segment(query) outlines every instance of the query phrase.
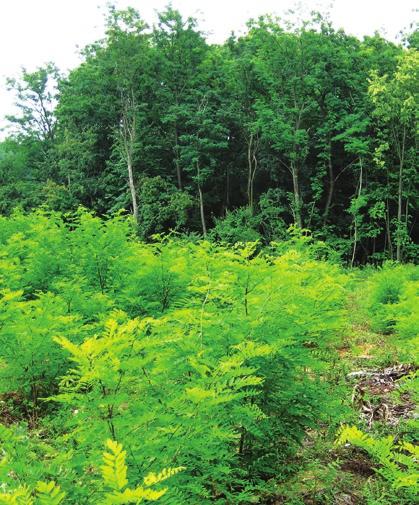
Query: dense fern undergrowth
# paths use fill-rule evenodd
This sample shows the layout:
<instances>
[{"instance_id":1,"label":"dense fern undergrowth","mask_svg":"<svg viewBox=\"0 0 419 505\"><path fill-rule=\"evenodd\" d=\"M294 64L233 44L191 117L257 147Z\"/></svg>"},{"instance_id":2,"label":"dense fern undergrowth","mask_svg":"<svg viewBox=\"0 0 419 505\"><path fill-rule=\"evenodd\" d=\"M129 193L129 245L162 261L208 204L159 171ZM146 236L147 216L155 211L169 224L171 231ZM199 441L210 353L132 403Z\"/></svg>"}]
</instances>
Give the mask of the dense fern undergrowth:
<instances>
[{"instance_id":1,"label":"dense fern undergrowth","mask_svg":"<svg viewBox=\"0 0 419 505\"><path fill-rule=\"evenodd\" d=\"M418 322L418 269L412 265L387 264L378 269L345 270L327 247L294 230L289 241L261 248L258 243L244 243L233 246L163 236L148 244L136 240L132 222L122 215L103 220L84 210L67 216L39 211L28 215L17 213L0 221L0 504L115 504L157 501L163 504L338 503L341 478L337 462L344 448L334 445L335 439L370 453L372 473L356 504L415 503L414 420L402 421L396 437L380 451L380 437L392 436L383 424L376 434L363 425L351 403L351 386L345 379L353 364L344 357L354 326L361 322L391 345L379 347L374 365L384 366L401 361L414 364ZM329 459L315 462L322 470L323 488L303 495L301 488L307 489L307 474L316 456L307 440L313 433Z\"/></svg>"}]
</instances>

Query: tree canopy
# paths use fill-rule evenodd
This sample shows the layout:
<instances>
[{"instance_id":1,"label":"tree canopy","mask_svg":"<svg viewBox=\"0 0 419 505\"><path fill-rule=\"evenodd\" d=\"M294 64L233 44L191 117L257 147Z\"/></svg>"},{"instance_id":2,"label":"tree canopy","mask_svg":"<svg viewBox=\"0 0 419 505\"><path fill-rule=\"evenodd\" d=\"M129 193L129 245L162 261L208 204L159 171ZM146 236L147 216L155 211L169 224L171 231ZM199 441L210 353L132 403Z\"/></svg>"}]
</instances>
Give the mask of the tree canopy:
<instances>
[{"instance_id":1,"label":"tree canopy","mask_svg":"<svg viewBox=\"0 0 419 505\"><path fill-rule=\"evenodd\" d=\"M174 230L217 237L220 227L236 226L234 233L223 233L238 239L256 235L266 242L283 238L289 225L310 229L318 239L328 239L350 264L389 259L410 260L416 257L418 180L416 168L417 150L418 71L417 32L405 35L404 44L397 45L378 34L361 40L334 28L327 18L318 14L296 26L268 16L249 22L245 35L233 35L223 44L209 44L193 18L186 19L170 6L158 15L158 23L150 29L133 8L119 11L111 7L108 14L106 36L83 50L83 63L63 77L52 63L8 82L16 96L21 114L10 119L16 126L12 135L0 144L1 212L8 214L16 205L28 210L43 204L61 211L73 210L81 205L103 215L123 209L134 214L140 235L147 239L153 232ZM146 210L152 190L155 207L168 206L166 214ZM230 214L250 216L239 224Z\"/></svg>"}]
</instances>

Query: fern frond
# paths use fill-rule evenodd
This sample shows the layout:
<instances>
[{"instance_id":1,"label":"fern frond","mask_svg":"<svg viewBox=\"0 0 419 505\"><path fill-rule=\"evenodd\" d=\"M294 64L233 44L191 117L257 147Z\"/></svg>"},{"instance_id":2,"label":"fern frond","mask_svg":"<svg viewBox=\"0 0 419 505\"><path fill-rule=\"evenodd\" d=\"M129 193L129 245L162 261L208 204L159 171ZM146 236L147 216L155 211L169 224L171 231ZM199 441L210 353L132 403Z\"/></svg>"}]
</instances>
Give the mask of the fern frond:
<instances>
[{"instance_id":1,"label":"fern frond","mask_svg":"<svg viewBox=\"0 0 419 505\"><path fill-rule=\"evenodd\" d=\"M33 505L34 502L29 489L25 486L26 487L21 487L17 489L10 493L6 493L0 494L0 505Z\"/></svg>"},{"instance_id":2,"label":"fern frond","mask_svg":"<svg viewBox=\"0 0 419 505\"><path fill-rule=\"evenodd\" d=\"M65 493L61 491L60 486L56 485L56 483L52 481L47 483L40 481L37 485L36 489L37 493L37 500L39 503L39 505L60 505L63 501L65 497Z\"/></svg>"},{"instance_id":3,"label":"fern frond","mask_svg":"<svg viewBox=\"0 0 419 505\"><path fill-rule=\"evenodd\" d=\"M144 500L153 501L157 501L166 493L167 489L165 488L161 490L157 491L149 489L145 489L141 487L134 489L126 489L122 492L117 492L109 493L105 496L105 500L102 502L102 505L116 505L139 504Z\"/></svg>"},{"instance_id":4,"label":"fern frond","mask_svg":"<svg viewBox=\"0 0 419 505\"><path fill-rule=\"evenodd\" d=\"M167 468L163 470L157 474L152 472L145 477L143 481L144 485L148 487L164 481L169 478L186 469L182 467Z\"/></svg>"},{"instance_id":5,"label":"fern frond","mask_svg":"<svg viewBox=\"0 0 419 505\"><path fill-rule=\"evenodd\" d=\"M103 460L104 464L101 468L103 478L105 485L117 491L121 490L128 484L127 475L127 467L125 462L126 456L126 451L123 450L122 445L116 442L117 441L107 440L106 445L110 452L103 452Z\"/></svg>"}]
</instances>

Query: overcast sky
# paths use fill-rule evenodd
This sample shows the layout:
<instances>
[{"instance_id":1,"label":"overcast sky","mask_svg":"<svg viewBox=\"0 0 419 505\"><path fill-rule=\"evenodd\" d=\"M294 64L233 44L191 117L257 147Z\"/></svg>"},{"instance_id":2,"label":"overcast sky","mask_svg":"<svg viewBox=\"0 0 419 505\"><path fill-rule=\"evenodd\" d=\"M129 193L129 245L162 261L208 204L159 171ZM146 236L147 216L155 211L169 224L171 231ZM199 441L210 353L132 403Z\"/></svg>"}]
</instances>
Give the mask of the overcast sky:
<instances>
[{"instance_id":1,"label":"overcast sky","mask_svg":"<svg viewBox=\"0 0 419 505\"><path fill-rule=\"evenodd\" d=\"M5 88L5 76L18 76L21 66L32 70L48 61L54 61L62 71L76 66L80 60L77 49L101 37L103 33L103 15L106 10L107 0L0 0L0 127L4 115L13 112L13 97ZM308 12L314 9L324 12L328 9L336 28L342 27L349 33L360 36L374 33L377 29L386 34L388 38L395 39L400 30L408 27L417 17L414 11L418 4L416 0L337 0L333 2L325 0L306 0L299 2ZM296 4L295 0L173 0L171 4L186 16L193 15L199 19L201 28L208 33L210 41L221 42L234 30L237 34L242 30L247 20L265 13L282 14ZM155 11L163 9L169 0L115 0L114 4L121 8L130 5L138 9L145 20L151 25L156 18Z\"/></svg>"}]
</instances>

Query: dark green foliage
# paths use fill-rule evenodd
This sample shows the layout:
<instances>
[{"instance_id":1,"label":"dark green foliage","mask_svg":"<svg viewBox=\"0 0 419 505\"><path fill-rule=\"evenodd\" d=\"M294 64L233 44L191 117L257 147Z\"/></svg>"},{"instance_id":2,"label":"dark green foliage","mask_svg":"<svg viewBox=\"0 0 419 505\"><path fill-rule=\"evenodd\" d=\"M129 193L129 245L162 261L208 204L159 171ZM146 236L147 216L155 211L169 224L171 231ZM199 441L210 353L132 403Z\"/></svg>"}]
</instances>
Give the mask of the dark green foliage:
<instances>
[{"instance_id":1,"label":"dark green foliage","mask_svg":"<svg viewBox=\"0 0 419 505\"><path fill-rule=\"evenodd\" d=\"M261 219L259 215L254 215L252 211L249 207L243 207L227 213L223 219L216 219L214 228L211 231L210 236L215 240L235 245L234 244L238 242L250 242L255 241L261 238L259 231L261 224Z\"/></svg>"},{"instance_id":2,"label":"dark green foliage","mask_svg":"<svg viewBox=\"0 0 419 505\"><path fill-rule=\"evenodd\" d=\"M409 261L416 260L417 156L418 61L415 34L405 34L408 48L389 42L378 34L361 40L334 29L327 17L316 14L299 26L266 16L248 23L247 33L239 37L231 36L223 45L209 44L193 18L184 19L171 6L159 14L157 25L148 30L139 13L131 8L120 11L110 7L104 39L85 48L81 65L62 78L51 63L31 73L24 71L20 80L11 80L22 114L10 119L18 129L0 145L1 212L9 215L16 206L31 210L42 205L63 212L76 209L79 204L103 215L123 209L133 212L141 237L174 230L203 234L226 241L262 239L264 243L283 238L289 225L310 229L316 238L328 241L351 266L372 261L380 263L386 260Z\"/></svg>"},{"instance_id":3,"label":"dark green foliage","mask_svg":"<svg viewBox=\"0 0 419 505\"><path fill-rule=\"evenodd\" d=\"M145 178L140 181L138 194L139 212L139 221L138 219L140 237L148 238L154 234L170 231L184 231L188 220L188 212L192 206L192 198L188 193L177 189L174 185L160 176L152 178Z\"/></svg>"}]
</instances>

